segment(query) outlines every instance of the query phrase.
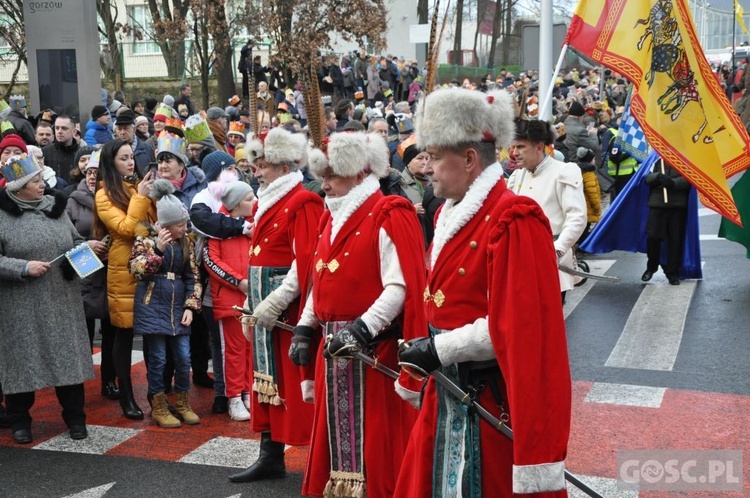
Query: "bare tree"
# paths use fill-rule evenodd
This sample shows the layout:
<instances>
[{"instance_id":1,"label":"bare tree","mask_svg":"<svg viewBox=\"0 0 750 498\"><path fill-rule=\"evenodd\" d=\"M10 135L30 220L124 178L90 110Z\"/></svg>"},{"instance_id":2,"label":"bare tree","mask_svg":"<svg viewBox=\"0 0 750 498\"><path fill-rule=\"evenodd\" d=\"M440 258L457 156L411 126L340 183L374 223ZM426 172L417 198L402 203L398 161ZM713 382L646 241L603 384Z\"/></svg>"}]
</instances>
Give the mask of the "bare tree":
<instances>
[{"instance_id":1,"label":"bare tree","mask_svg":"<svg viewBox=\"0 0 750 498\"><path fill-rule=\"evenodd\" d=\"M417 11L418 20L418 24L427 24L429 21L429 0L418 0Z\"/></svg>"},{"instance_id":2,"label":"bare tree","mask_svg":"<svg viewBox=\"0 0 750 498\"><path fill-rule=\"evenodd\" d=\"M130 34L132 31L132 27L116 21L119 14L117 3L110 0L97 0L96 5L99 17L102 21L98 28L100 35L104 37L106 41L106 48L100 56L100 64L104 77L105 81L115 81L115 91L122 88L123 73L122 54L118 37L118 34Z\"/></svg>"},{"instance_id":3,"label":"bare tree","mask_svg":"<svg viewBox=\"0 0 750 498\"><path fill-rule=\"evenodd\" d=\"M384 14L386 10L383 0L264 0L262 3L264 11L261 15L264 20L263 27L270 35L281 59L293 74L301 75L306 95L314 94L320 75L310 68L322 63L320 53L332 50L332 36L336 35L345 41L355 42L361 46L371 46L376 49L383 48L387 24ZM309 108L308 115L313 140L318 144L322 138L317 125L322 122L322 109Z\"/></svg>"},{"instance_id":4,"label":"bare tree","mask_svg":"<svg viewBox=\"0 0 750 498\"><path fill-rule=\"evenodd\" d=\"M187 13L190 9L192 0L170 0L148 0L148 5L151 16L152 39L159 47L166 62L169 78L180 78L184 75L185 63L185 37L188 28L186 20ZM142 29L141 33L147 33L146 29Z\"/></svg>"},{"instance_id":5,"label":"bare tree","mask_svg":"<svg viewBox=\"0 0 750 498\"><path fill-rule=\"evenodd\" d=\"M4 39L9 47L8 51L4 53L0 53L0 63L7 63L11 62L15 63L14 69L10 81L7 86L2 98L7 99L12 93L17 80L19 71L23 65L27 64L27 57L23 10L23 0L0 0L0 11L4 12L6 16L6 20L0 24L0 38Z\"/></svg>"},{"instance_id":6,"label":"bare tree","mask_svg":"<svg viewBox=\"0 0 750 498\"><path fill-rule=\"evenodd\" d=\"M450 62L453 64L460 65L462 61L462 36L464 5L464 0L457 0L456 7L456 15L454 37L453 56Z\"/></svg>"}]
</instances>

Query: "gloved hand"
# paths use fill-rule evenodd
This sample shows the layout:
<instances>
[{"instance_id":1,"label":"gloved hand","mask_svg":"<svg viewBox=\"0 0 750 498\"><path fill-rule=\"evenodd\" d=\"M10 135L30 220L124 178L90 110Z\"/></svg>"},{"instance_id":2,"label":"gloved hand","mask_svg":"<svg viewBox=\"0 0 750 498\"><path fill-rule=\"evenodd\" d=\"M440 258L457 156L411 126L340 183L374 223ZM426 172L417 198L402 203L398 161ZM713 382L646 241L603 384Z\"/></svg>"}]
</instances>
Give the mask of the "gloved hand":
<instances>
[{"instance_id":1,"label":"gloved hand","mask_svg":"<svg viewBox=\"0 0 750 498\"><path fill-rule=\"evenodd\" d=\"M352 357L366 346L373 338L363 320L358 317L354 322L338 332L334 336L326 345L324 349L324 357L328 358L339 357Z\"/></svg>"},{"instance_id":2,"label":"gloved hand","mask_svg":"<svg viewBox=\"0 0 750 498\"><path fill-rule=\"evenodd\" d=\"M434 338L430 337L426 337L411 340L407 343L408 347L403 348L398 352L399 363L408 363L416 366L429 373L438 369L441 365L435 346Z\"/></svg>"},{"instance_id":3,"label":"gloved hand","mask_svg":"<svg viewBox=\"0 0 750 498\"><path fill-rule=\"evenodd\" d=\"M253 316L256 320L256 324L263 326L265 329L269 330L273 328L275 322L285 309L284 303L282 301L275 293L271 292L261 303L259 303L253 311Z\"/></svg>"},{"instance_id":4,"label":"gloved hand","mask_svg":"<svg viewBox=\"0 0 750 498\"><path fill-rule=\"evenodd\" d=\"M245 336L247 341L251 342L252 340L253 318L249 315L243 315L240 320L242 328L243 335ZM249 309L249 298L247 298L243 304L243 309Z\"/></svg>"},{"instance_id":5,"label":"gloved hand","mask_svg":"<svg viewBox=\"0 0 750 498\"><path fill-rule=\"evenodd\" d=\"M663 176L660 179L660 184L664 187L668 189L670 189L674 188L675 183L673 179L665 175L661 175Z\"/></svg>"},{"instance_id":6,"label":"gloved hand","mask_svg":"<svg viewBox=\"0 0 750 498\"><path fill-rule=\"evenodd\" d=\"M308 326L296 326L294 329L294 336L292 339L289 351L289 356L292 362L298 366L306 366L310 363L311 355L309 350L311 341L315 333L315 329Z\"/></svg>"}]
</instances>

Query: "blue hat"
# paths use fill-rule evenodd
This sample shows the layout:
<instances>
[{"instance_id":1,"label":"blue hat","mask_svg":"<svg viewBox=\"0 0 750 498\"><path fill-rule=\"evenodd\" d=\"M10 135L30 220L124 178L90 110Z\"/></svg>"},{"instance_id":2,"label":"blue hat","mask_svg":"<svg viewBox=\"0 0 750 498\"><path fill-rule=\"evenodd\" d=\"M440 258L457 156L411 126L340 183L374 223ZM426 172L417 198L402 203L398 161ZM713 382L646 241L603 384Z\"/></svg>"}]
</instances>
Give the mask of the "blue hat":
<instances>
[{"instance_id":1,"label":"blue hat","mask_svg":"<svg viewBox=\"0 0 750 498\"><path fill-rule=\"evenodd\" d=\"M20 190L37 175L41 173L42 169L36 162L34 158L27 154L21 154L23 155L10 157L4 164L0 166L0 172L7 182L6 187L8 191L13 192Z\"/></svg>"},{"instance_id":2,"label":"blue hat","mask_svg":"<svg viewBox=\"0 0 750 498\"><path fill-rule=\"evenodd\" d=\"M182 138L168 133L162 132L158 139L157 146L158 144L156 157L158 162L159 157L164 153L169 153L175 156L186 166L189 162L186 154L187 148L186 141Z\"/></svg>"},{"instance_id":3,"label":"blue hat","mask_svg":"<svg viewBox=\"0 0 750 498\"><path fill-rule=\"evenodd\" d=\"M226 169L233 165L236 165L236 160L229 154L223 151L216 150L207 155L202 161L201 166L206 175L206 181L209 182L215 181L219 176L222 170Z\"/></svg>"}]
</instances>

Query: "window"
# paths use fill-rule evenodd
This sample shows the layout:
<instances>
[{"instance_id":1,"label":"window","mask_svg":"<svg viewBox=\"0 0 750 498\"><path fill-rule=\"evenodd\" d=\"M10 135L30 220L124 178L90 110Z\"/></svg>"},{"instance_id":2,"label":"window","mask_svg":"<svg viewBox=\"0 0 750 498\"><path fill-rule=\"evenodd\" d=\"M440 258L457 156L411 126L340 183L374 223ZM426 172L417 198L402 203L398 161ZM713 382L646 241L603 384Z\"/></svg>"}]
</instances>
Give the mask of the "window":
<instances>
[{"instance_id":1,"label":"window","mask_svg":"<svg viewBox=\"0 0 750 498\"><path fill-rule=\"evenodd\" d=\"M141 34L140 39L133 33L133 45L132 50L133 54L156 54L160 53L160 49L158 45L152 41L153 37L151 13L146 5L128 6L128 13L129 21L133 26L135 30Z\"/></svg>"}]
</instances>

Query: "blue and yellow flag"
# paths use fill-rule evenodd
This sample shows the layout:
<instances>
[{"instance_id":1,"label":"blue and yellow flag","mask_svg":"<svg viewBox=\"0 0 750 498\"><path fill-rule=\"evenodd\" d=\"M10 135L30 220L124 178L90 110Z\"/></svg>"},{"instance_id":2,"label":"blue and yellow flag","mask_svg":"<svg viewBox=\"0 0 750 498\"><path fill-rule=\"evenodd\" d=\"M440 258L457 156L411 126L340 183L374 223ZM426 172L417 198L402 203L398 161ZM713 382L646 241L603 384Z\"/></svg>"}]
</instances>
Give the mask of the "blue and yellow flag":
<instances>
[{"instance_id":1,"label":"blue and yellow flag","mask_svg":"<svg viewBox=\"0 0 750 498\"><path fill-rule=\"evenodd\" d=\"M100 259L96 255L87 243L83 243L68 251L64 255L80 278L84 278L103 268L104 266Z\"/></svg>"},{"instance_id":2,"label":"blue and yellow flag","mask_svg":"<svg viewBox=\"0 0 750 498\"><path fill-rule=\"evenodd\" d=\"M662 158L676 169L698 190L704 203L736 224L740 225L740 218L726 178L750 167L750 138L713 74L700 48L686 0L580 0L566 38L566 43L598 62L623 75L635 85L630 110L643 129L649 144Z\"/></svg>"}]
</instances>

